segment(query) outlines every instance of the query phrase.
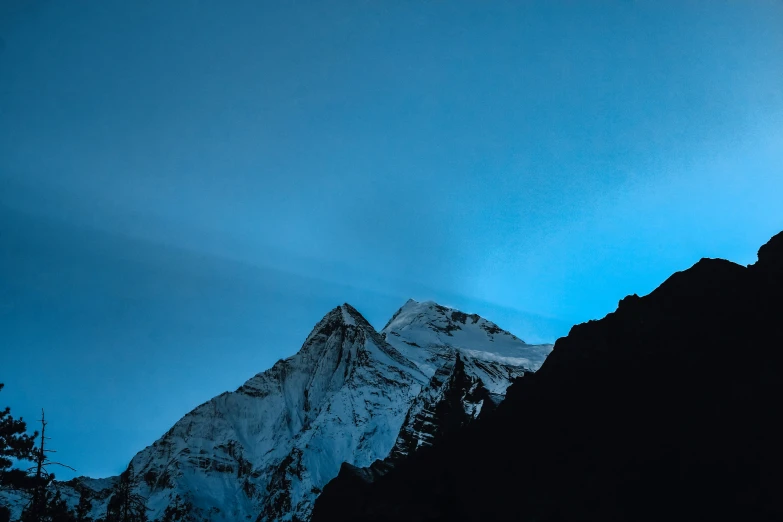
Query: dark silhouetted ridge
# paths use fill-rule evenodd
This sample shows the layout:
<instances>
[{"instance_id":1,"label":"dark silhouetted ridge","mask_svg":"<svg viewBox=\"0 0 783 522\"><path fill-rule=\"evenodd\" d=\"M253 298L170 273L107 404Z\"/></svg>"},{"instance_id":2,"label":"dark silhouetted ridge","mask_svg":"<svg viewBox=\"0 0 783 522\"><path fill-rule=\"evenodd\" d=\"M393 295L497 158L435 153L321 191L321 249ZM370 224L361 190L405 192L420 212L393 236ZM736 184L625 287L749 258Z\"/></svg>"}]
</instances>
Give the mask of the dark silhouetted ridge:
<instances>
[{"instance_id":1,"label":"dark silhouetted ridge","mask_svg":"<svg viewBox=\"0 0 783 522\"><path fill-rule=\"evenodd\" d=\"M620 301L618 309L600 320L577 325L557 345L539 371L514 382L498 410L376 476L337 479L328 484L317 501L312 521L357 520L397 521L496 520L544 521L783 520L783 430L781 421L783 390L783 247L783 232L759 249L758 262L748 268L720 259L703 259L689 269L673 275L647 297L629 296Z\"/></svg>"}]
</instances>

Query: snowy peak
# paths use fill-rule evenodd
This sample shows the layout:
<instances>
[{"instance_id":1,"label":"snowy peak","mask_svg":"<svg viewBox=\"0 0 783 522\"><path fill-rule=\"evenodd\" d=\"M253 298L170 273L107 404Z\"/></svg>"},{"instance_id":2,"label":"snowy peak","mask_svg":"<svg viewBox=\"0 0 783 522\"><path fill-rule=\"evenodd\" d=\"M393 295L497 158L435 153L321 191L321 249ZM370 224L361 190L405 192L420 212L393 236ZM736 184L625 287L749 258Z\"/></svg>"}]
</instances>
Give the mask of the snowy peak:
<instances>
[{"instance_id":1,"label":"snowy peak","mask_svg":"<svg viewBox=\"0 0 783 522\"><path fill-rule=\"evenodd\" d=\"M394 315L383 331L400 333L405 330L420 329L426 329L435 332L435 336L443 342L442 335L450 337L458 336L457 331L465 331L484 332L484 340L494 341L495 336L506 337L519 342L523 342L515 336L476 314L468 314L452 308L440 305L432 301L418 302L410 298Z\"/></svg>"},{"instance_id":2,"label":"snowy peak","mask_svg":"<svg viewBox=\"0 0 783 522\"><path fill-rule=\"evenodd\" d=\"M312 401L318 401L333 391L341 388L359 361L369 359L376 352L396 352L386 344L361 314L354 308L346 303L331 310L316 324L299 351L294 355L278 362L269 370L256 375L239 388L239 392L259 397L279 392L283 382L287 398L297 397L306 402L301 405L305 412L316 406ZM296 388L296 393L290 393L291 388Z\"/></svg>"},{"instance_id":3,"label":"snowy peak","mask_svg":"<svg viewBox=\"0 0 783 522\"><path fill-rule=\"evenodd\" d=\"M345 303L339 307L342 314L344 323L348 325L359 326L363 328L367 328L374 331L373 327L369 323L357 310L348 303Z\"/></svg>"},{"instance_id":4,"label":"snowy peak","mask_svg":"<svg viewBox=\"0 0 783 522\"><path fill-rule=\"evenodd\" d=\"M551 351L553 345L529 345L514 335L476 314L467 314L461 311L440 305L432 301L420 302L409 300L394 315L382 332L387 341L409 358L416 361L421 361L422 354L417 352L416 348L423 348L430 351L442 349L446 347L457 350L465 356L486 361L490 361L516 367L523 367L529 370L537 370Z\"/></svg>"},{"instance_id":5,"label":"snowy peak","mask_svg":"<svg viewBox=\"0 0 783 522\"><path fill-rule=\"evenodd\" d=\"M321 322L341 323L347 326L355 326L372 330L373 328L360 312L348 303L344 303L330 311Z\"/></svg>"},{"instance_id":6,"label":"snowy peak","mask_svg":"<svg viewBox=\"0 0 783 522\"><path fill-rule=\"evenodd\" d=\"M350 328L358 328L374 332L373 328L359 312L349 304L346 303L335 308L326 314L315 326L306 339L304 346L306 346L315 338L321 336L329 338L336 330Z\"/></svg>"}]
</instances>

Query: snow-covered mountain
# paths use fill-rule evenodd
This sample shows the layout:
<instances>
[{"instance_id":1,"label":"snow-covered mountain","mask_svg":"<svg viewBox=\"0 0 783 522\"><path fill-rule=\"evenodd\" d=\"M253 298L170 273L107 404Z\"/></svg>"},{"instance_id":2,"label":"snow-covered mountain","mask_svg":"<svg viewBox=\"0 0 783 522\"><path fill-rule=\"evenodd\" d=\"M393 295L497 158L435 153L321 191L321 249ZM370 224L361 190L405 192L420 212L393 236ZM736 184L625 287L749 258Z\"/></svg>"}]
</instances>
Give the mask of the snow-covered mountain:
<instances>
[{"instance_id":1,"label":"snow-covered mountain","mask_svg":"<svg viewBox=\"0 0 783 522\"><path fill-rule=\"evenodd\" d=\"M428 383L412 402L391 456L399 457L423 446L430 445L435 438L477 417L484 408L494 408L503 398L512 380L526 372L537 370L551 351L553 345L528 345L512 334L475 314L468 314L430 302L419 303L410 299L392 318L382 330L384 339L415 364L428 379Z\"/></svg>"},{"instance_id":2,"label":"snow-covered mountain","mask_svg":"<svg viewBox=\"0 0 783 522\"><path fill-rule=\"evenodd\" d=\"M487 320L429 302L419 303L410 299L379 333L348 303L333 309L315 326L298 353L250 379L235 392L221 394L188 413L157 441L137 454L131 461L137 481L137 492L147 498L151 521L161 517L165 508L174 503L185 507L189 519L216 521L253 521L308 520L318 494L327 482L337 476L343 462L357 469L368 468L376 461L403 456L472 419L501 401L513 377L538 369L551 350L552 345L529 345ZM94 516L104 515L112 480L94 481L78 479L63 487L63 494L75 504L79 495L67 489L83 486L95 492Z\"/></svg>"}]
</instances>

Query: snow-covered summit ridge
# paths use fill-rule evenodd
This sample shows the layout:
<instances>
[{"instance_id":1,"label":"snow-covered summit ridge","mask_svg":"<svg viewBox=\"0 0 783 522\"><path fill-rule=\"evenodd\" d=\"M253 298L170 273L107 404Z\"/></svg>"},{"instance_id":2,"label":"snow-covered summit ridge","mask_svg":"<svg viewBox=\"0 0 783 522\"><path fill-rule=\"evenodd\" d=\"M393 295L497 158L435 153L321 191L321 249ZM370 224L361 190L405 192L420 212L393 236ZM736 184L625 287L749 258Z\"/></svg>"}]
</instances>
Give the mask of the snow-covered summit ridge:
<instances>
[{"instance_id":1,"label":"snow-covered summit ridge","mask_svg":"<svg viewBox=\"0 0 783 522\"><path fill-rule=\"evenodd\" d=\"M402 328L412 325L429 325L434 331L439 329L446 330L447 336L450 331L462 329L458 325L473 324L484 330L490 334L499 333L520 341L516 336L500 328L494 323L483 318L477 314L467 314L454 308L441 305L431 300L420 302L409 299L393 316L383 329L384 331L391 328Z\"/></svg>"},{"instance_id":2,"label":"snow-covered summit ridge","mask_svg":"<svg viewBox=\"0 0 783 522\"><path fill-rule=\"evenodd\" d=\"M476 314L467 314L458 310L440 305L432 301L419 302L410 299L394 315L381 332L386 340L405 355L415 361L421 358L412 348L424 348L453 347L463 354L474 358L501 363L512 366L524 367L531 371L538 370L552 349L552 344L534 345L527 344L516 336Z\"/></svg>"}]
</instances>

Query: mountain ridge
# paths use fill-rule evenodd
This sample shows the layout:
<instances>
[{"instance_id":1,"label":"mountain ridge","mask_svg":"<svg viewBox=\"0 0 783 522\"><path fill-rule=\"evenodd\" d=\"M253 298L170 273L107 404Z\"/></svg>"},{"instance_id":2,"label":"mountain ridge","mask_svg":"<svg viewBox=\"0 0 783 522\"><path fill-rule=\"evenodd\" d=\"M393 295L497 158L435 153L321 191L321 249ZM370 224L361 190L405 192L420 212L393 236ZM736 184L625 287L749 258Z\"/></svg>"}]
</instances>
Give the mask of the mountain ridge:
<instances>
[{"instance_id":1,"label":"mountain ridge","mask_svg":"<svg viewBox=\"0 0 783 522\"><path fill-rule=\"evenodd\" d=\"M150 520L158 519L168 505L185 506L187 520L306 520L322 487L337 474L344 463L363 470L392 454L405 455L431 443L444 432L476 419L482 408L495 408L514 376L537 368L551 349L551 345L529 345L477 315L472 323L467 314L429 302L407 301L380 333L348 302L332 309L315 325L297 353L256 374L232 392L225 392L189 411L160 438L133 457L135 491L148 499ZM100 480L81 478L58 484L66 500L73 506L78 500L78 489L89 489L93 498L93 518L103 517L116 477ZM519 351L517 360L500 355L489 361L480 360L476 354L499 347Z\"/></svg>"}]
</instances>

